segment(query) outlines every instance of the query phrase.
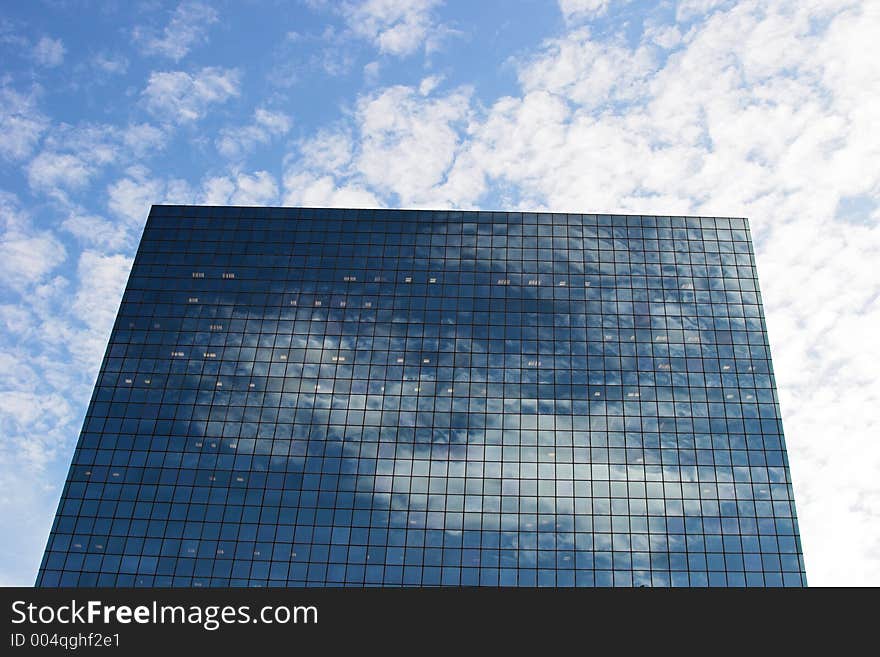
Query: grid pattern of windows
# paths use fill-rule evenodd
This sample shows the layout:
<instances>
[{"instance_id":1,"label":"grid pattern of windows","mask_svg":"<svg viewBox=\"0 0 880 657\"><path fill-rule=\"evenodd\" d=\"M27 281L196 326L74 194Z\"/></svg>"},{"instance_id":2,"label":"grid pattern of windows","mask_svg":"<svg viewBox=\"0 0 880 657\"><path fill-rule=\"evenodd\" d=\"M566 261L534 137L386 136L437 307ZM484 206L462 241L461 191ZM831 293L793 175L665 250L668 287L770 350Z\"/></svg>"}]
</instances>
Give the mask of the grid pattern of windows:
<instances>
[{"instance_id":1,"label":"grid pattern of windows","mask_svg":"<svg viewBox=\"0 0 880 657\"><path fill-rule=\"evenodd\" d=\"M95 388L38 577L42 586L465 585L587 586L621 585L800 586L806 584L785 448L748 226L745 219L532 213L155 206L150 214Z\"/></svg>"}]
</instances>

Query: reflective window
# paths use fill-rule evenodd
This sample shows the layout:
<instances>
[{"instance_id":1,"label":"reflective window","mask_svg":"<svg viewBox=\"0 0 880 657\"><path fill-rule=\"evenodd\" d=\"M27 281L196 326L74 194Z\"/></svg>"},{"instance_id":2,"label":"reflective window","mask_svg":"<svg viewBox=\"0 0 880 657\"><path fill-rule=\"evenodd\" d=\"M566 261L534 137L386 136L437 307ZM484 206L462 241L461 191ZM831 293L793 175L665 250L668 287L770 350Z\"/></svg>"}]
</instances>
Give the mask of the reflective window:
<instances>
[{"instance_id":1,"label":"reflective window","mask_svg":"<svg viewBox=\"0 0 880 657\"><path fill-rule=\"evenodd\" d=\"M148 220L74 457L37 582L46 586L460 585L545 586L802 586L805 579L785 447L748 225L744 219L530 213L155 206Z\"/></svg>"}]
</instances>

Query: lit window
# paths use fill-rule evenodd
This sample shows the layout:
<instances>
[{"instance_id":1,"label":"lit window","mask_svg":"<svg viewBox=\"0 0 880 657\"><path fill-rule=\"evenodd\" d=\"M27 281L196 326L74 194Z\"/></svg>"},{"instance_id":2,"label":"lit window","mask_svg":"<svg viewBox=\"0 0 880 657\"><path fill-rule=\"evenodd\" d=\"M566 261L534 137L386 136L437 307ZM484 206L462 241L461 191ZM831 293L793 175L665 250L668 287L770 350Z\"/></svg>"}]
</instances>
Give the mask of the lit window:
<instances>
[{"instance_id":1,"label":"lit window","mask_svg":"<svg viewBox=\"0 0 880 657\"><path fill-rule=\"evenodd\" d=\"M197 303L199 302L199 298L197 297L189 297L188 299L188 303Z\"/></svg>"},{"instance_id":2,"label":"lit window","mask_svg":"<svg viewBox=\"0 0 880 657\"><path fill-rule=\"evenodd\" d=\"M206 273L202 272L192 272L192 278L204 278Z\"/></svg>"},{"instance_id":3,"label":"lit window","mask_svg":"<svg viewBox=\"0 0 880 657\"><path fill-rule=\"evenodd\" d=\"M225 272L221 275L223 279L234 279L235 277L235 273L229 272Z\"/></svg>"}]
</instances>

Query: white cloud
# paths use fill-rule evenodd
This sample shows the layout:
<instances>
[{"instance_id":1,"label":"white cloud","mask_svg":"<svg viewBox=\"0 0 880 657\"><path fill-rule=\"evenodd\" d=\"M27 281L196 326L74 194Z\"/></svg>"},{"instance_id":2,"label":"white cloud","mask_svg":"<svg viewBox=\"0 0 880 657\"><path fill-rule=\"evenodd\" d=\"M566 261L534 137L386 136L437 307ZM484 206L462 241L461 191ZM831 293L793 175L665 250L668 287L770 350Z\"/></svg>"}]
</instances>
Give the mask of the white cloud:
<instances>
[{"instance_id":1,"label":"white cloud","mask_svg":"<svg viewBox=\"0 0 880 657\"><path fill-rule=\"evenodd\" d=\"M297 164L303 168L341 173L352 160L352 151L353 147L351 135L343 129L337 130L329 130L321 131L315 136L301 143L299 148L300 154Z\"/></svg>"},{"instance_id":2,"label":"white cloud","mask_svg":"<svg viewBox=\"0 0 880 657\"><path fill-rule=\"evenodd\" d=\"M310 173L292 171L284 176L284 187L285 193L283 204L289 206L318 207L339 207L358 208L383 207L381 200L372 192L357 184L339 184L331 174L315 175Z\"/></svg>"},{"instance_id":3,"label":"white cloud","mask_svg":"<svg viewBox=\"0 0 880 657\"><path fill-rule=\"evenodd\" d=\"M654 59L648 46L642 46L632 50L623 43L595 41L586 27L569 32L565 37L549 41L541 54L518 72L520 81L526 94L544 89L579 105L589 107L609 107L637 99L646 93L649 77L655 70Z\"/></svg>"},{"instance_id":4,"label":"white cloud","mask_svg":"<svg viewBox=\"0 0 880 657\"><path fill-rule=\"evenodd\" d=\"M471 115L471 89L459 88L445 95L432 94L440 79L429 76L416 87L394 86L360 98L352 115L352 122L321 131L314 137L300 143L299 156L286 158L285 186L295 198L305 194L304 189L312 190L310 198L334 198L338 189L344 188L363 201L378 194L385 198L398 197L394 203L409 207L422 207L434 204L468 204L482 189L482 175L467 165L470 156L460 153L462 142L460 132L467 126Z\"/></svg>"},{"instance_id":5,"label":"white cloud","mask_svg":"<svg viewBox=\"0 0 880 657\"><path fill-rule=\"evenodd\" d=\"M241 157L252 151L259 145L268 144L274 136L280 136L285 134L291 129L292 121L289 116L282 112L259 108L255 112L253 121L249 124L234 128L224 128L216 142L217 149L224 156L232 159Z\"/></svg>"},{"instance_id":6,"label":"white cloud","mask_svg":"<svg viewBox=\"0 0 880 657\"><path fill-rule=\"evenodd\" d=\"M595 17L605 13L610 3L610 0L558 0L559 8L567 22L577 19L583 18Z\"/></svg>"},{"instance_id":7,"label":"white cloud","mask_svg":"<svg viewBox=\"0 0 880 657\"><path fill-rule=\"evenodd\" d=\"M28 181L32 188L52 192L67 189L76 189L84 187L95 173L95 169L88 161L74 154L49 151L43 151L32 160L27 167Z\"/></svg>"},{"instance_id":8,"label":"white cloud","mask_svg":"<svg viewBox=\"0 0 880 657\"><path fill-rule=\"evenodd\" d=\"M166 202L192 202L191 194L177 185L176 191L172 191L172 184L150 175L149 171L141 167L132 167L126 171L126 175L110 184L107 189L108 208L111 213L125 222L129 231L135 231L139 234L146 221L151 205Z\"/></svg>"},{"instance_id":9,"label":"white cloud","mask_svg":"<svg viewBox=\"0 0 880 657\"><path fill-rule=\"evenodd\" d=\"M87 326L88 330L79 343L80 347L92 353L100 353L106 345L117 310L118 301L122 295L133 261L131 257L119 254L108 255L88 250L80 254L77 271L77 277L81 284L74 297L71 309Z\"/></svg>"},{"instance_id":10,"label":"white cloud","mask_svg":"<svg viewBox=\"0 0 880 657\"><path fill-rule=\"evenodd\" d=\"M183 2L175 10L168 24L160 34L148 28L142 27L135 28L133 36L146 54L158 55L171 59L176 62L186 56L193 47L206 41L207 28L218 21L218 14L211 6L198 2Z\"/></svg>"},{"instance_id":11,"label":"white cloud","mask_svg":"<svg viewBox=\"0 0 880 657\"><path fill-rule=\"evenodd\" d=\"M666 50L674 48L682 42L682 34L678 27L673 25L660 26L652 25L647 27L645 34L646 41L652 42Z\"/></svg>"},{"instance_id":12,"label":"white cloud","mask_svg":"<svg viewBox=\"0 0 880 657\"><path fill-rule=\"evenodd\" d=\"M20 293L24 293L45 280L47 276L66 259L65 247L49 232L36 229L28 215L23 209L17 197L5 192L0 192L0 260L0 279L3 285Z\"/></svg>"},{"instance_id":13,"label":"white cloud","mask_svg":"<svg viewBox=\"0 0 880 657\"><path fill-rule=\"evenodd\" d=\"M66 253L62 244L49 233L40 233L35 235L24 236L4 235L3 241L0 245L0 271L6 280L6 284L15 288L30 284L41 279L58 265L64 261Z\"/></svg>"},{"instance_id":14,"label":"white cloud","mask_svg":"<svg viewBox=\"0 0 880 657\"><path fill-rule=\"evenodd\" d=\"M366 83L371 85L376 83L379 77L381 66L379 61L372 61L363 66L364 79Z\"/></svg>"},{"instance_id":15,"label":"white cloud","mask_svg":"<svg viewBox=\"0 0 880 657\"><path fill-rule=\"evenodd\" d=\"M33 95L24 95L4 85L0 87L0 156L13 160L22 159L30 155L49 123L47 118L37 108Z\"/></svg>"},{"instance_id":16,"label":"white cloud","mask_svg":"<svg viewBox=\"0 0 880 657\"><path fill-rule=\"evenodd\" d=\"M680 22L692 19L696 16L705 16L715 10L723 6L729 6L732 4L731 0L680 0L676 6L676 20Z\"/></svg>"},{"instance_id":17,"label":"white cloud","mask_svg":"<svg viewBox=\"0 0 880 657\"><path fill-rule=\"evenodd\" d=\"M56 67L62 64L66 50L61 39L54 39L47 37L42 37L33 47L32 54L33 58L39 65L47 67Z\"/></svg>"},{"instance_id":18,"label":"white cloud","mask_svg":"<svg viewBox=\"0 0 880 657\"><path fill-rule=\"evenodd\" d=\"M254 206L277 205L279 194L278 185L274 177L268 171L257 171L252 174L238 173L231 176L215 176L204 181L201 203L208 205L235 205Z\"/></svg>"},{"instance_id":19,"label":"white cloud","mask_svg":"<svg viewBox=\"0 0 880 657\"><path fill-rule=\"evenodd\" d=\"M129 125L124 131L122 137L123 143L137 156L141 156L156 151L162 150L165 146L167 141L168 135L159 128L148 123L142 123Z\"/></svg>"},{"instance_id":20,"label":"white cloud","mask_svg":"<svg viewBox=\"0 0 880 657\"><path fill-rule=\"evenodd\" d=\"M440 201L446 194L442 189L459 148L459 126L466 124L470 111L470 89L460 89L441 97L426 97L411 88L399 86L389 88L377 94L363 99L359 102L357 112L360 133L360 147L355 165L365 181L374 187L397 194L403 205L421 204L432 201Z\"/></svg>"},{"instance_id":21,"label":"white cloud","mask_svg":"<svg viewBox=\"0 0 880 657\"><path fill-rule=\"evenodd\" d=\"M382 53L398 56L410 55L423 48L428 52L435 50L438 44L437 38L449 31L434 21L433 11L440 4L440 0L364 0L360 2L343 4L343 12L350 28L358 35L371 41Z\"/></svg>"},{"instance_id":22,"label":"white cloud","mask_svg":"<svg viewBox=\"0 0 880 657\"><path fill-rule=\"evenodd\" d=\"M127 72L129 66L129 62L127 58L121 54L102 52L93 56L91 60L91 65L96 69L107 74L123 74Z\"/></svg>"},{"instance_id":23,"label":"white cloud","mask_svg":"<svg viewBox=\"0 0 880 657\"><path fill-rule=\"evenodd\" d=\"M152 124L140 123L121 128L112 125L94 124L81 124L77 125L61 124L52 127L43 141L43 150L29 162L25 169L31 189L42 192L67 205L68 210L74 211L70 198L71 192L81 192L111 164L124 165L132 161L138 161L151 154L164 148L168 139L168 134Z\"/></svg>"},{"instance_id":24,"label":"white cloud","mask_svg":"<svg viewBox=\"0 0 880 657\"><path fill-rule=\"evenodd\" d=\"M239 95L240 74L238 70L213 67L204 67L192 75L182 71L154 72L150 75L147 86L142 93L148 109L161 120L170 122L185 123L201 119L205 114L209 105L224 102Z\"/></svg>"},{"instance_id":25,"label":"white cloud","mask_svg":"<svg viewBox=\"0 0 880 657\"><path fill-rule=\"evenodd\" d=\"M85 245L111 250L117 250L132 243L133 234L125 225L85 212L73 212L66 219L61 222L61 227L74 236Z\"/></svg>"}]
</instances>

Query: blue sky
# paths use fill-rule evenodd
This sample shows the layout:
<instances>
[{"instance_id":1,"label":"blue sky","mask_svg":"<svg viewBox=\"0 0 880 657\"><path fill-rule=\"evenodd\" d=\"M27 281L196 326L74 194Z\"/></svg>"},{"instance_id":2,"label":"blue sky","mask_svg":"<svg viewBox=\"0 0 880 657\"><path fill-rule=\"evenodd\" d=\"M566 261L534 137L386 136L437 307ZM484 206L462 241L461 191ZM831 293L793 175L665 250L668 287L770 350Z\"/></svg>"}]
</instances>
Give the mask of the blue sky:
<instances>
[{"instance_id":1,"label":"blue sky","mask_svg":"<svg viewBox=\"0 0 880 657\"><path fill-rule=\"evenodd\" d=\"M878 444L880 288L876 265L880 254L880 2L852 0L693 0L649 2L630 0L431 0L175 2L6 2L0 13L0 435L0 584L31 584L145 217L152 202L488 208L750 216L796 493L810 584L880 584L880 448Z\"/></svg>"}]
</instances>

